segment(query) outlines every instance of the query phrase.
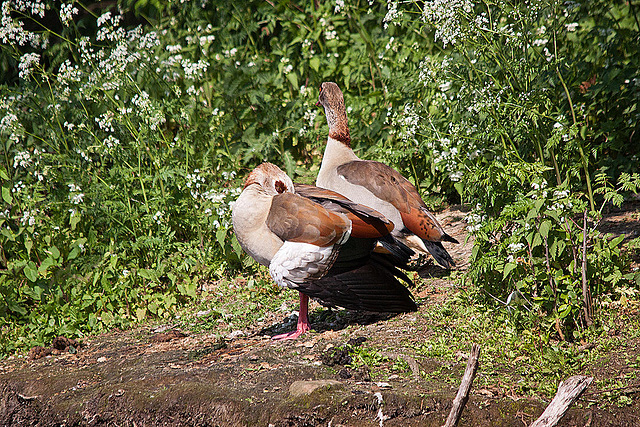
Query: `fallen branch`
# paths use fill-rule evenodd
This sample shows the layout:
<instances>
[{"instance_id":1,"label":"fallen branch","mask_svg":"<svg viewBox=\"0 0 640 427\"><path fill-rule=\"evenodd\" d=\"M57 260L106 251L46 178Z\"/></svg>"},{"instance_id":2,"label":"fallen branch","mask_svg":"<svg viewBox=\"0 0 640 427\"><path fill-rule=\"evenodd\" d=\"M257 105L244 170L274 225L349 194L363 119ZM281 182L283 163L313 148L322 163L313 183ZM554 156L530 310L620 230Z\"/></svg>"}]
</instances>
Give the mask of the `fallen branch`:
<instances>
[{"instance_id":1,"label":"fallen branch","mask_svg":"<svg viewBox=\"0 0 640 427\"><path fill-rule=\"evenodd\" d=\"M476 344L473 344L467 363L464 375L456 396L453 402L453 406L448 417L444 427L453 427L457 426L463 410L468 400L470 390L477 371L480 350L480 346Z\"/></svg>"},{"instance_id":2,"label":"fallen branch","mask_svg":"<svg viewBox=\"0 0 640 427\"><path fill-rule=\"evenodd\" d=\"M592 381L593 377L580 376L578 375L569 378L561 383L555 396L543 413L530 427L552 427L556 425L564 415L571 405L589 385Z\"/></svg>"}]
</instances>

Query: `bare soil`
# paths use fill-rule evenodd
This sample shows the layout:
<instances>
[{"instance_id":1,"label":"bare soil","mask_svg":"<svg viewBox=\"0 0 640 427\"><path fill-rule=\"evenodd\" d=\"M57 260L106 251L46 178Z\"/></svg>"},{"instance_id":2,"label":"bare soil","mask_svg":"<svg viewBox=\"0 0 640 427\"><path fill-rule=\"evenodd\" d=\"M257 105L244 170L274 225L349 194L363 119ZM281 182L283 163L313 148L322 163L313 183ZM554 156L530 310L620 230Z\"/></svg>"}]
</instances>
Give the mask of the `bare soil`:
<instances>
[{"instance_id":1,"label":"bare soil","mask_svg":"<svg viewBox=\"0 0 640 427\"><path fill-rule=\"evenodd\" d=\"M427 374L443 368L442 363L416 356L410 344L432 334L428 325L418 322L420 312L393 316L341 311L317 311L312 312L313 331L294 341L271 341L270 336L293 327L293 322L276 315L246 330L236 338L221 340L214 335L175 330L175 325L156 325L90 337L78 345L34 360L24 357L13 357L0 362L0 425L5 426L279 426L441 426L446 419L459 382L426 380ZM584 373L595 377L591 387L573 406L560 424L564 426L640 426L640 386L626 390L633 403L622 408L607 402L596 385L599 381L635 371L628 362L640 356L638 338L629 337L627 348L636 348L635 352L620 353L614 348L606 362L585 366ZM473 388L461 421L460 426L527 426L540 415L548 403L548 399L519 396L506 385L490 389ZM445 271L432 267L420 273L430 284L416 293L422 311L432 304L440 304L458 290ZM445 228L462 243L449 250L461 269L465 269L473 242L465 242L464 212L455 206L438 215ZM377 367L353 369L345 366L347 355L338 350L349 341L355 347L364 342L386 357ZM639 232L638 212L611 212L602 225L614 232L624 229L631 234ZM459 361L444 368L455 378L461 378L466 362L464 354L469 348L461 348ZM389 374L397 361L405 361L411 372L400 375ZM483 375L481 353L479 375Z\"/></svg>"}]
</instances>

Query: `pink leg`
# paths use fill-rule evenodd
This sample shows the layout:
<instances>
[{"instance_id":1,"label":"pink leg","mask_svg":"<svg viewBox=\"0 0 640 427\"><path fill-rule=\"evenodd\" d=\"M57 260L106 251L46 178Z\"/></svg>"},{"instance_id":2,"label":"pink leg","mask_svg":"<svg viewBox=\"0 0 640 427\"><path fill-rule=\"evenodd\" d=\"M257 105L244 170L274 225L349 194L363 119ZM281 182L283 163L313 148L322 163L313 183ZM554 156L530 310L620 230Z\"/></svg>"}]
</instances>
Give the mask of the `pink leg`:
<instances>
[{"instance_id":1,"label":"pink leg","mask_svg":"<svg viewBox=\"0 0 640 427\"><path fill-rule=\"evenodd\" d=\"M300 299L299 316L296 330L291 332L278 335L272 337L273 340L291 339L295 339L306 332L310 330L310 324L308 318L308 303L309 297L303 293L299 293Z\"/></svg>"}]
</instances>

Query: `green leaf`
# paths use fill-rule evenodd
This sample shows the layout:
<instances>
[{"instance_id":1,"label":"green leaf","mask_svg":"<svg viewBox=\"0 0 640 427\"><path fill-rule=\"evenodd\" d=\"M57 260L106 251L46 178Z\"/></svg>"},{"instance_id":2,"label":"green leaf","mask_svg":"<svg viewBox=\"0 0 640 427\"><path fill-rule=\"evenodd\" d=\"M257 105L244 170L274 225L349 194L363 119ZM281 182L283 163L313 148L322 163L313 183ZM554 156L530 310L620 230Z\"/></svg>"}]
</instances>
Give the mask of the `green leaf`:
<instances>
[{"instance_id":1,"label":"green leaf","mask_svg":"<svg viewBox=\"0 0 640 427\"><path fill-rule=\"evenodd\" d=\"M533 237L533 242L532 240L531 247L532 249L538 246L542 243L542 238L540 234L539 233L535 233Z\"/></svg>"},{"instance_id":2,"label":"green leaf","mask_svg":"<svg viewBox=\"0 0 640 427\"><path fill-rule=\"evenodd\" d=\"M504 268L503 273L503 279L506 279L510 272L517 267L517 264L513 263L507 263Z\"/></svg>"},{"instance_id":3,"label":"green leaf","mask_svg":"<svg viewBox=\"0 0 640 427\"><path fill-rule=\"evenodd\" d=\"M297 89L298 87L298 80L297 75L295 72L291 72L287 74L286 73L286 78L289 80L293 87Z\"/></svg>"},{"instance_id":4,"label":"green leaf","mask_svg":"<svg viewBox=\"0 0 640 427\"><path fill-rule=\"evenodd\" d=\"M142 322L145 319L147 311L145 308L137 308L136 311L136 317L138 321L138 322Z\"/></svg>"},{"instance_id":5,"label":"green leaf","mask_svg":"<svg viewBox=\"0 0 640 427\"><path fill-rule=\"evenodd\" d=\"M10 189L8 187L4 186L2 188L2 198L7 204L11 204L13 200Z\"/></svg>"},{"instance_id":6,"label":"green leaf","mask_svg":"<svg viewBox=\"0 0 640 427\"><path fill-rule=\"evenodd\" d=\"M38 273L42 276L45 276L47 272L50 267L56 264L55 260L50 256L43 261L38 269Z\"/></svg>"},{"instance_id":7,"label":"green leaf","mask_svg":"<svg viewBox=\"0 0 640 427\"><path fill-rule=\"evenodd\" d=\"M76 258L81 251L81 249L77 246L75 246L71 251L67 257L68 260L72 260Z\"/></svg>"},{"instance_id":8,"label":"green leaf","mask_svg":"<svg viewBox=\"0 0 640 427\"><path fill-rule=\"evenodd\" d=\"M56 259L60 257L60 253L59 249L55 246L51 246L49 249L49 251L51 255L54 259Z\"/></svg>"},{"instance_id":9,"label":"green leaf","mask_svg":"<svg viewBox=\"0 0 640 427\"><path fill-rule=\"evenodd\" d=\"M550 221L548 220L544 220L540 226L539 231L543 238L548 238L549 230L550 230L552 225Z\"/></svg>"},{"instance_id":10,"label":"green leaf","mask_svg":"<svg viewBox=\"0 0 640 427\"><path fill-rule=\"evenodd\" d=\"M239 258L241 258L243 251L234 233L233 235L232 242L232 246L234 250L234 251L238 257Z\"/></svg>"},{"instance_id":11,"label":"green leaf","mask_svg":"<svg viewBox=\"0 0 640 427\"><path fill-rule=\"evenodd\" d=\"M460 181L454 183L454 187L460 196L462 196L464 191L464 184Z\"/></svg>"},{"instance_id":12,"label":"green leaf","mask_svg":"<svg viewBox=\"0 0 640 427\"><path fill-rule=\"evenodd\" d=\"M25 266L23 270L25 275L30 282L34 282L37 280L38 272L37 268L34 262L33 261L29 261Z\"/></svg>"},{"instance_id":13,"label":"green leaf","mask_svg":"<svg viewBox=\"0 0 640 427\"><path fill-rule=\"evenodd\" d=\"M225 246L225 242L227 233L227 229L223 227L220 227L216 232L216 239L219 244L223 249Z\"/></svg>"},{"instance_id":14,"label":"green leaf","mask_svg":"<svg viewBox=\"0 0 640 427\"><path fill-rule=\"evenodd\" d=\"M286 171L289 176L294 176L295 172L295 162L290 152L286 151L283 156L283 158L285 166Z\"/></svg>"},{"instance_id":15,"label":"green leaf","mask_svg":"<svg viewBox=\"0 0 640 427\"><path fill-rule=\"evenodd\" d=\"M81 219L81 214L76 212L77 213L72 213L70 217L70 224L71 230L75 230L75 229L77 225Z\"/></svg>"},{"instance_id":16,"label":"green leaf","mask_svg":"<svg viewBox=\"0 0 640 427\"><path fill-rule=\"evenodd\" d=\"M319 57L317 56L315 56L311 58L309 62L310 67L317 72L319 71L320 61Z\"/></svg>"},{"instance_id":17,"label":"green leaf","mask_svg":"<svg viewBox=\"0 0 640 427\"><path fill-rule=\"evenodd\" d=\"M33 242L31 238L27 235L25 233L25 239L24 237L25 243L25 247L27 251L28 255L30 255L31 250L33 246Z\"/></svg>"},{"instance_id":18,"label":"green leaf","mask_svg":"<svg viewBox=\"0 0 640 427\"><path fill-rule=\"evenodd\" d=\"M16 237L11 229L7 227L2 227L4 228L0 229L0 234L4 236L11 241L15 241L15 237Z\"/></svg>"},{"instance_id":19,"label":"green leaf","mask_svg":"<svg viewBox=\"0 0 640 427\"><path fill-rule=\"evenodd\" d=\"M625 236L624 234L613 239L609 242L609 246L611 249L615 248L624 240Z\"/></svg>"},{"instance_id":20,"label":"green leaf","mask_svg":"<svg viewBox=\"0 0 640 427\"><path fill-rule=\"evenodd\" d=\"M9 177L4 167L0 167L0 178L2 178L4 180L9 180Z\"/></svg>"}]
</instances>

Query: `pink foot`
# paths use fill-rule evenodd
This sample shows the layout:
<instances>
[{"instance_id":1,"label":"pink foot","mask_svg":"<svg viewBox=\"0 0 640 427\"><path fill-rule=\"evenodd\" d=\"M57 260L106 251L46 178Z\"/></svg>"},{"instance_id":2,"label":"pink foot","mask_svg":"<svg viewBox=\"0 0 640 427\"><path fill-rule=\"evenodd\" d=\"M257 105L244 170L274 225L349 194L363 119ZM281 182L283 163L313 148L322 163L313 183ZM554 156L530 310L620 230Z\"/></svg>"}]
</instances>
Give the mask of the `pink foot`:
<instances>
[{"instance_id":1,"label":"pink foot","mask_svg":"<svg viewBox=\"0 0 640 427\"><path fill-rule=\"evenodd\" d=\"M310 330L310 325L308 319L308 296L304 294L300 293L300 306L297 326L296 330L291 332L277 335L272 337L272 340L297 339L296 338Z\"/></svg>"},{"instance_id":2,"label":"pink foot","mask_svg":"<svg viewBox=\"0 0 640 427\"><path fill-rule=\"evenodd\" d=\"M287 333L277 335L272 337L272 340L278 340L295 339L309 330L309 326L301 328L299 325L298 328L294 331Z\"/></svg>"}]
</instances>

